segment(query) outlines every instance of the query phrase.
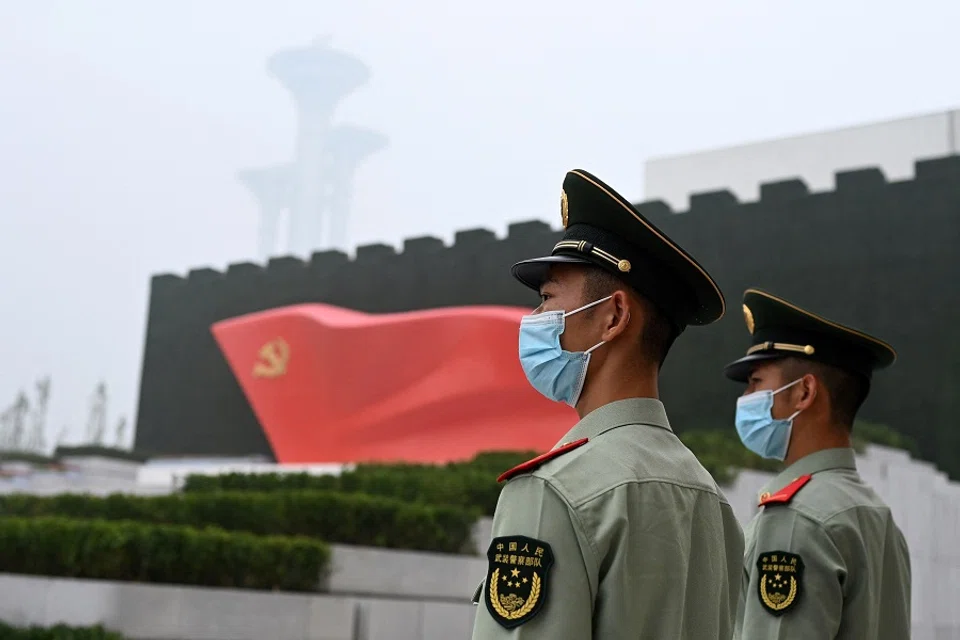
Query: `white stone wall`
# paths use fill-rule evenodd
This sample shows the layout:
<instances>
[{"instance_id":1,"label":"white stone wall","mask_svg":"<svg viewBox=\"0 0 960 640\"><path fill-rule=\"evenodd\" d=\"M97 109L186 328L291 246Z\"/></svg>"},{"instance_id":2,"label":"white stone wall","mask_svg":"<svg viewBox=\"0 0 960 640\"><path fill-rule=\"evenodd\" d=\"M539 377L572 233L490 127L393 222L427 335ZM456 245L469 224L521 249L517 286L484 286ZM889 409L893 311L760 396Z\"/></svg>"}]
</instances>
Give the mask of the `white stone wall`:
<instances>
[{"instance_id":1,"label":"white stone wall","mask_svg":"<svg viewBox=\"0 0 960 640\"><path fill-rule=\"evenodd\" d=\"M101 624L134 640L451 640L469 638L476 609L468 600L485 572L482 558L444 554L397 552L334 545L331 574L322 582L323 594L299 594L141 584L0 574L0 619L17 626L69 624L79 626Z\"/></svg>"}]
</instances>

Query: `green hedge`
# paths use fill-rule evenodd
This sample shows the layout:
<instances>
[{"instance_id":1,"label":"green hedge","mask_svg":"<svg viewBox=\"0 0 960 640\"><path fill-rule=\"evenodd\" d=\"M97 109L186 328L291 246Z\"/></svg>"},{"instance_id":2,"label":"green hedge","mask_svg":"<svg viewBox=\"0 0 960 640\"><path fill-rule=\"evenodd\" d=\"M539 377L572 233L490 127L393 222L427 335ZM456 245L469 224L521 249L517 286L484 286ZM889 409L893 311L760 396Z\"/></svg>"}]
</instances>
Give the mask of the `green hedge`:
<instances>
[{"instance_id":1,"label":"green hedge","mask_svg":"<svg viewBox=\"0 0 960 640\"><path fill-rule=\"evenodd\" d=\"M279 537L263 537L208 528L202 530L189 527L95 520L74 520L52 517L24 518L6 516L0 519L0 572L61 577L291 591L313 591L329 563L330 549L320 541Z\"/></svg>"},{"instance_id":2,"label":"green hedge","mask_svg":"<svg viewBox=\"0 0 960 640\"><path fill-rule=\"evenodd\" d=\"M485 515L493 515L502 486L495 481L499 474L537 455L534 451L516 452L488 452L479 454L470 461L438 465L408 464L363 464L339 475L283 474L272 473L262 474L236 473L212 476L202 475L189 475L184 484L184 493L205 493L223 491L285 492L306 489L338 492L348 494L364 494L402 500L409 503L460 506L474 509Z\"/></svg>"},{"instance_id":3,"label":"green hedge","mask_svg":"<svg viewBox=\"0 0 960 640\"><path fill-rule=\"evenodd\" d=\"M777 472L783 467L779 461L765 459L751 452L742 445L735 431L732 428L728 430L697 430L685 431L679 434L680 439L697 457L701 463L714 478L718 484L725 485L732 483L740 469L753 469L772 472Z\"/></svg>"},{"instance_id":4,"label":"green hedge","mask_svg":"<svg viewBox=\"0 0 960 640\"><path fill-rule=\"evenodd\" d=\"M151 457L148 453L140 451L129 450L94 444L86 444L88 445L70 446L59 446L55 449L54 454L55 458L96 456L133 462L145 462Z\"/></svg>"},{"instance_id":5,"label":"green hedge","mask_svg":"<svg viewBox=\"0 0 960 640\"><path fill-rule=\"evenodd\" d=\"M493 515L501 489L495 478L502 472L535 456L536 452L498 452L483 452L469 461L444 465L392 464L363 464L340 475L282 474L272 473L262 474L236 473L220 475L189 475L184 486L184 492L194 494L227 491L285 492L308 489L386 497L424 504L465 506L475 508L485 515ZM783 467L779 461L764 459L743 447L734 428L686 430L678 436L722 486L732 483L740 469L752 469L776 473ZM853 444L860 451L867 442L904 449L918 456L916 442L886 426L858 420L853 431Z\"/></svg>"},{"instance_id":6,"label":"green hedge","mask_svg":"<svg viewBox=\"0 0 960 640\"><path fill-rule=\"evenodd\" d=\"M26 463L34 465L52 465L58 463L57 458L33 452L13 450L0 450L0 462L15 462Z\"/></svg>"},{"instance_id":7,"label":"green hedge","mask_svg":"<svg viewBox=\"0 0 960 640\"><path fill-rule=\"evenodd\" d=\"M479 513L490 515L494 510L502 487L496 481L497 474L467 468L457 469L408 465L364 467L340 476L317 476L304 473L290 474L252 474L236 473L217 476L188 476L184 489L187 495L209 495L215 492L225 491L283 493L302 490L320 490L345 495L361 494L402 501L406 503L429 505L460 506L474 509Z\"/></svg>"},{"instance_id":8,"label":"green hedge","mask_svg":"<svg viewBox=\"0 0 960 640\"><path fill-rule=\"evenodd\" d=\"M0 517L29 517L56 516L79 519L127 520L146 523L186 525L195 527L216 526L226 530L266 535L307 536L329 542L401 549L429 550L454 553L467 550L473 525L479 514L473 510L450 506L414 504L373 496L297 490L271 493L231 492L180 494L147 497L124 494L99 497L82 494L63 494L51 496L38 496L19 494L0 496Z\"/></svg>"},{"instance_id":9,"label":"green hedge","mask_svg":"<svg viewBox=\"0 0 960 640\"><path fill-rule=\"evenodd\" d=\"M35 452L16 450L0 450L0 461L19 462L29 463L35 465L52 465L61 463L63 457L78 457L95 456L141 463L147 461L150 457L147 453L96 445L83 445L71 447L58 446L52 456Z\"/></svg>"},{"instance_id":10,"label":"green hedge","mask_svg":"<svg viewBox=\"0 0 960 640\"><path fill-rule=\"evenodd\" d=\"M474 458L469 461L447 464L446 468L453 469L467 468L491 473L495 477L512 468L545 452L542 451L534 451L494 451L478 453Z\"/></svg>"},{"instance_id":11,"label":"green hedge","mask_svg":"<svg viewBox=\"0 0 960 640\"><path fill-rule=\"evenodd\" d=\"M783 467L781 462L762 458L747 450L740 441L733 427L729 429L695 430L682 432L679 437L684 443L698 458L719 484L728 485L735 479L740 469L752 469L773 472L779 472ZM913 455L919 455L916 442L885 425L858 420L854 425L852 432L852 446L861 453L867 443L902 449Z\"/></svg>"},{"instance_id":12,"label":"green hedge","mask_svg":"<svg viewBox=\"0 0 960 640\"><path fill-rule=\"evenodd\" d=\"M109 631L100 626L88 627L70 627L62 624L47 628L34 626L24 628L10 626L0 621L0 640L125 640L121 634Z\"/></svg>"},{"instance_id":13,"label":"green hedge","mask_svg":"<svg viewBox=\"0 0 960 640\"><path fill-rule=\"evenodd\" d=\"M861 452L866 444L875 444L900 449L906 451L914 457L920 457L919 446L914 439L899 432L886 425L858 419L854 424L852 436L854 446Z\"/></svg>"},{"instance_id":14,"label":"green hedge","mask_svg":"<svg viewBox=\"0 0 960 640\"><path fill-rule=\"evenodd\" d=\"M500 473L536 456L536 452L492 452L479 455L469 462L441 466L402 464L361 465L338 476L329 475L257 473L235 473L219 475L190 475L185 479L184 493L198 494L226 491L284 492L293 490L314 489L381 496L426 504L471 506L486 515L493 515L502 487L496 480ZM779 463L761 458L745 449L732 430L685 431L679 437L698 457L704 466L720 484L730 484L740 467L773 471L779 468Z\"/></svg>"},{"instance_id":15,"label":"green hedge","mask_svg":"<svg viewBox=\"0 0 960 640\"><path fill-rule=\"evenodd\" d=\"M276 473L234 473L210 475L191 474L186 477L183 488L184 493L206 493L218 491L261 492L281 492L306 490L335 491L340 490L338 477L331 475L312 475L305 472L284 474Z\"/></svg>"}]
</instances>

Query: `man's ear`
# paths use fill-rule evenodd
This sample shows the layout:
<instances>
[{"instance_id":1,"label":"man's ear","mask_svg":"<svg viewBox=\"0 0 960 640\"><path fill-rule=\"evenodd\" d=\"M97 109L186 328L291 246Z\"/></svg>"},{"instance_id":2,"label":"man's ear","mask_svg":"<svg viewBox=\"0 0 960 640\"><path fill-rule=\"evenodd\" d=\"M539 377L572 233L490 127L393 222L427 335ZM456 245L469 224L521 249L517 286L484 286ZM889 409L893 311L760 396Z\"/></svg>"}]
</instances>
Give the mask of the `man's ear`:
<instances>
[{"instance_id":1,"label":"man's ear","mask_svg":"<svg viewBox=\"0 0 960 640\"><path fill-rule=\"evenodd\" d=\"M819 379L811 373L806 373L797 385L798 389L798 401L795 408L800 411L808 409L813 403L821 391L821 383Z\"/></svg>"},{"instance_id":2,"label":"man's ear","mask_svg":"<svg viewBox=\"0 0 960 640\"><path fill-rule=\"evenodd\" d=\"M608 308L604 310L604 331L601 337L602 341L607 342L622 334L627 328L630 321L631 311L630 307L632 302L625 292L621 290L618 290L613 293L609 303Z\"/></svg>"}]
</instances>

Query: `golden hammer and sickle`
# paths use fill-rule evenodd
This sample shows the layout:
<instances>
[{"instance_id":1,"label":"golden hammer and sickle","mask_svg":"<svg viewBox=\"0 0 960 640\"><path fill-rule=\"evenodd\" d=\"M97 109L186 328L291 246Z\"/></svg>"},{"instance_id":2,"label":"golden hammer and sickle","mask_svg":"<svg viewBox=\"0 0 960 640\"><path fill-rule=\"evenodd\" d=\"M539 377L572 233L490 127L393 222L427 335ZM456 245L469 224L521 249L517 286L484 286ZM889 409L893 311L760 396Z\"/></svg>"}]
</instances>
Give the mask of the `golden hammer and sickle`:
<instances>
[{"instance_id":1,"label":"golden hammer and sickle","mask_svg":"<svg viewBox=\"0 0 960 640\"><path fill-rule=\"evenodd\" d=\"M290 348L287 342L282 338L277 338L268 342L261 347L258 354L260 359L254 364L252 373L254 377L271 378L275 378L285 374L290 354Z\"/></svg>"}]
</instances>

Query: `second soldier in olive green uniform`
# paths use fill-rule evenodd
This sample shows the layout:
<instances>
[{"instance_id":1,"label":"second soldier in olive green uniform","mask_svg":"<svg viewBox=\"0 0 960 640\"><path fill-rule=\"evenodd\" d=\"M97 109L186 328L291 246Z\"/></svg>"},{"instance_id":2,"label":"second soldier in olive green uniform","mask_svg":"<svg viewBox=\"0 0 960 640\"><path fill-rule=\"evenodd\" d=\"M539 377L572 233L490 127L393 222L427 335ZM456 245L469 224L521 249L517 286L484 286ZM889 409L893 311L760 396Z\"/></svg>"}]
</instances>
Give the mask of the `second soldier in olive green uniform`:
<instances>
[{"instance_id":1,"label":"second soldier in olive green uniform","mask_svg":"<svg viewBox=\"0 0 960 640\"><path fill-rule=\"evenodd\" d=\"M759 495L760 511L746 527L746 550L735 638L783 640L902 640L910 638L911 612L911 571L907 544L887 505L858 475L850 437L855 415L868 393L872 371L890 365L896 357L892 348L882 341L806 311L782 299L755 289L745 292L743 311L753 341L745 356L725 367L728 378L748 384L737 405L736 428L745 446L762 457L784 460L787 466Z\"/></svg>"},{"instance_id":2,"label":"second soldier in olive green uniform","mask_svg":"<svg viewBox=\"0 0 960 640\"><path fill-rule=\"evenodd\" d=\"M743 552L743 534L731 508L709 474L673 432L658 394L658 372L673 341L686 325L706 325L723 316L723 295L705 270L608 186L584 171L570 171L564 181L560 207L565 234L550 256L517 263L512 273L541 294L542 304L521 322L519 356L530 383L548 398L574 406L582 419L550 452L501 476L505 483L494 517L486 577L478 589L474 639L575 640L727 640L732 634Z\"/></svg>"}]
</instances>

